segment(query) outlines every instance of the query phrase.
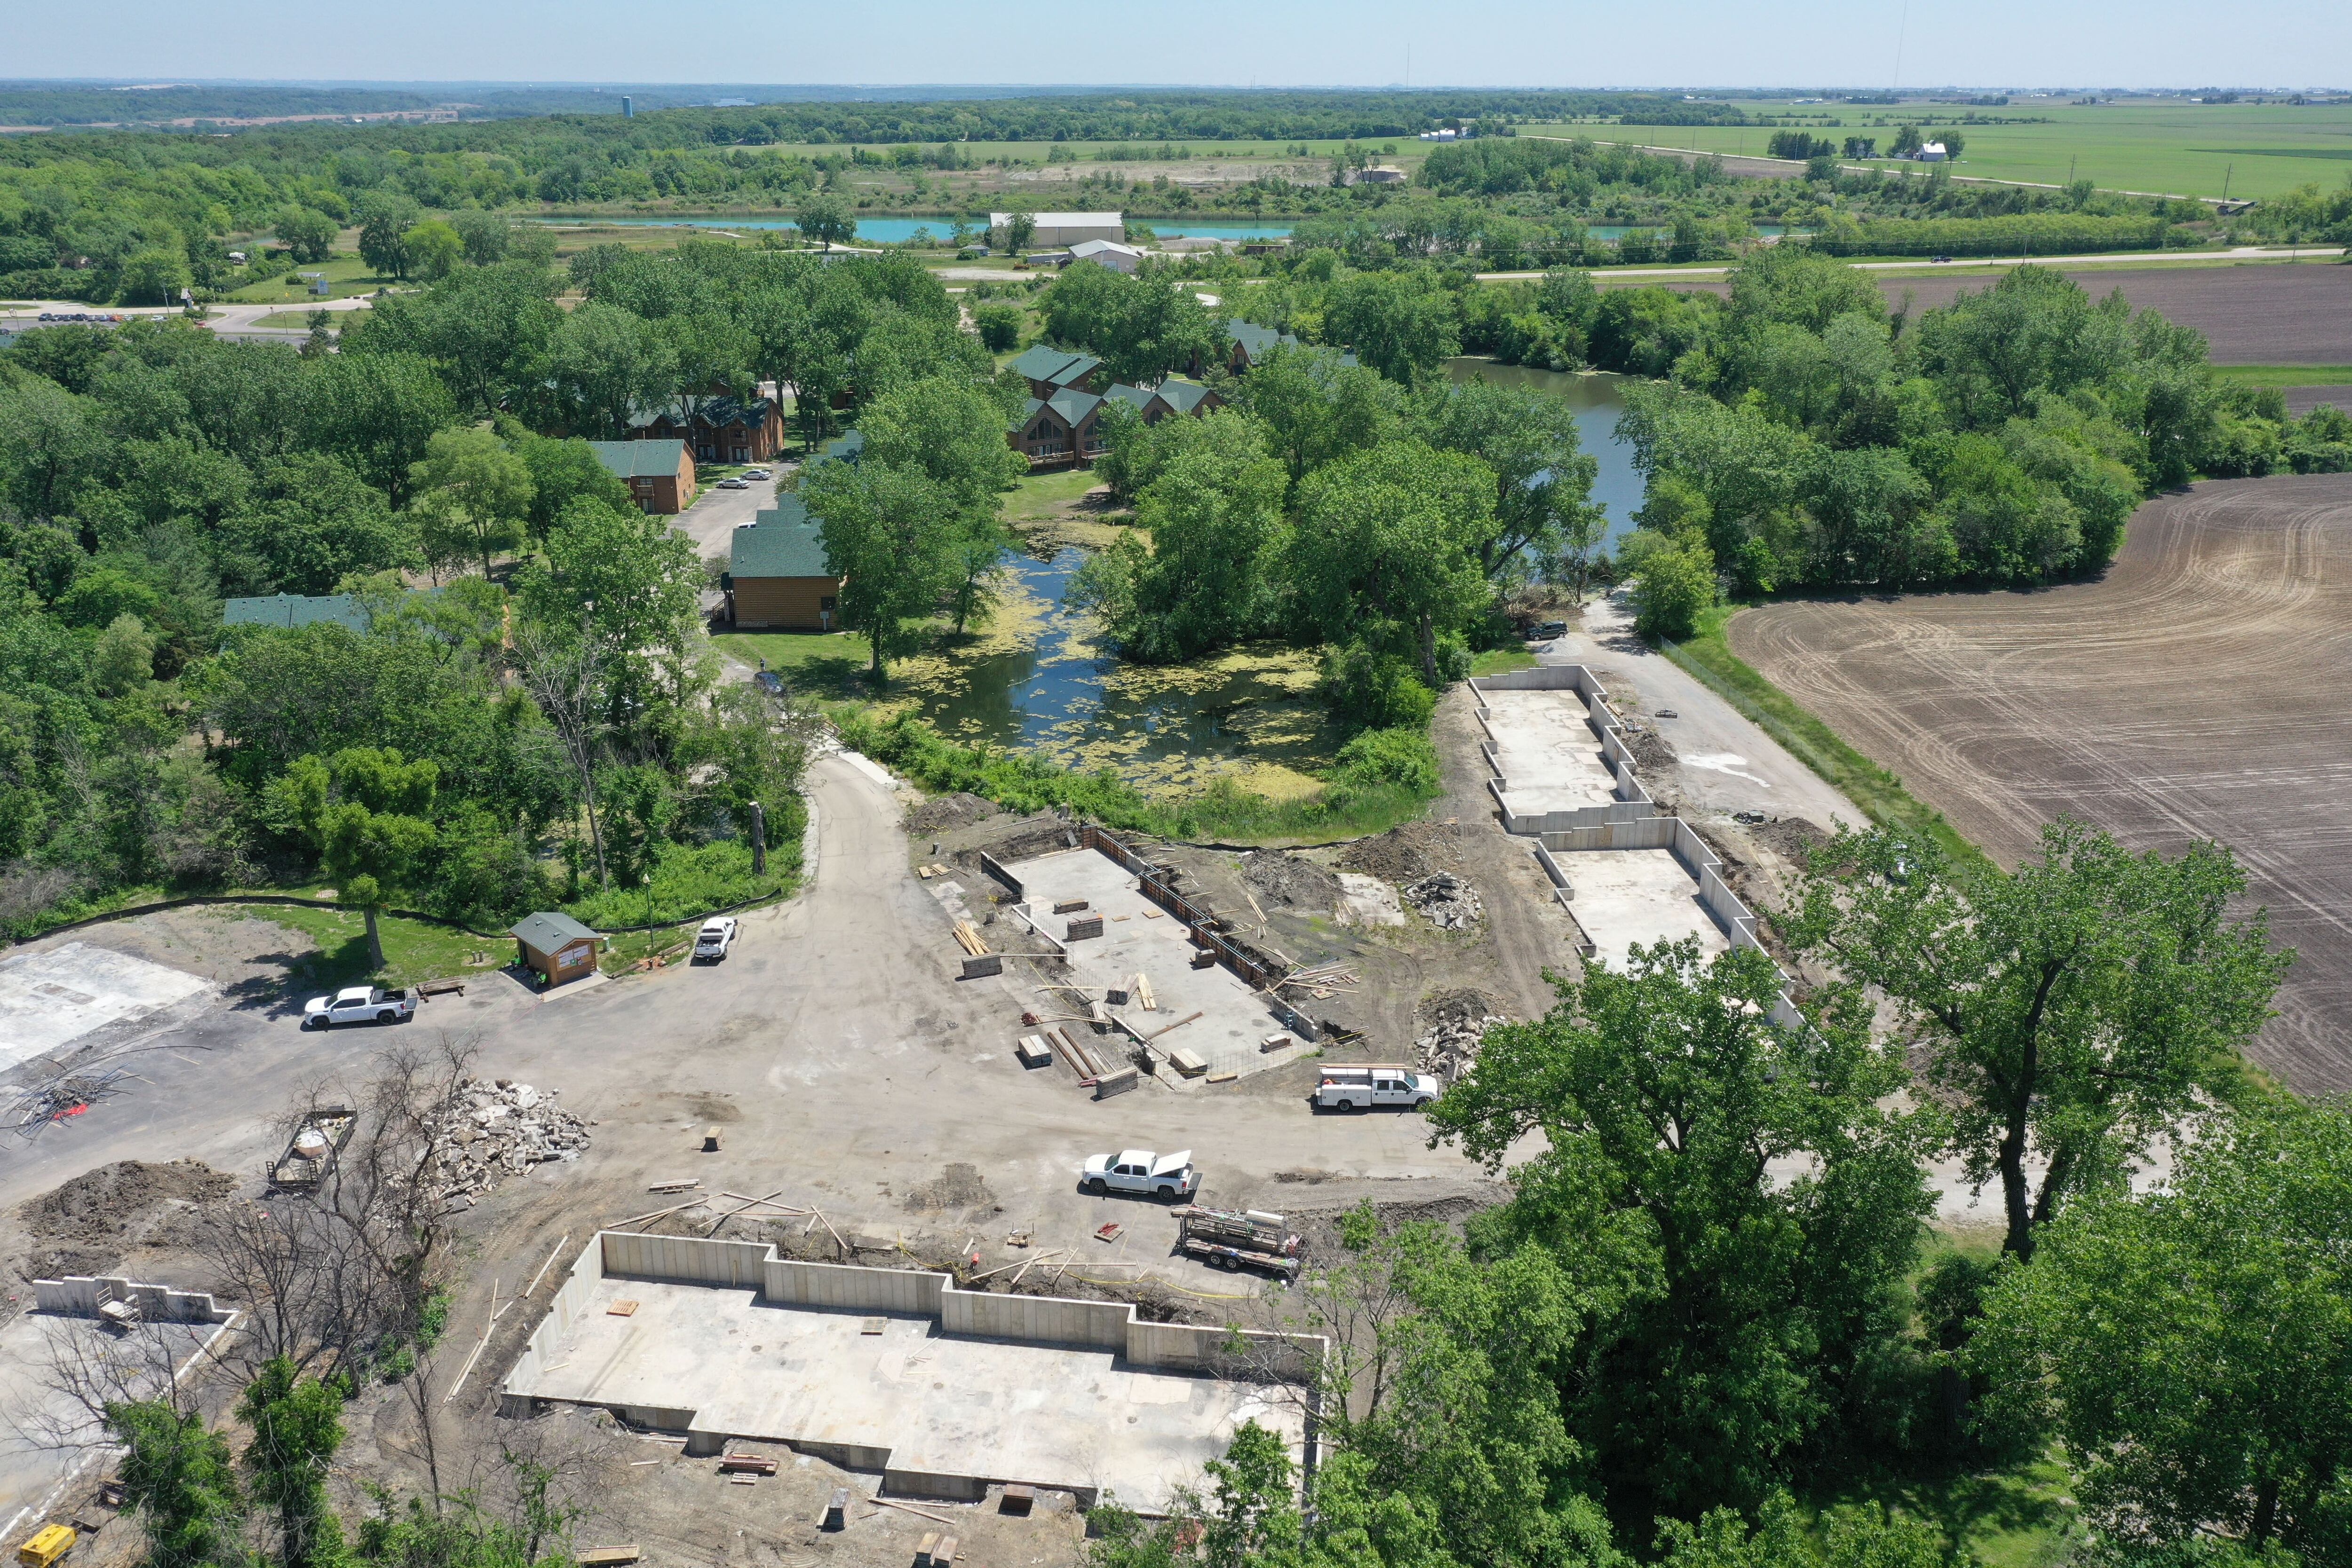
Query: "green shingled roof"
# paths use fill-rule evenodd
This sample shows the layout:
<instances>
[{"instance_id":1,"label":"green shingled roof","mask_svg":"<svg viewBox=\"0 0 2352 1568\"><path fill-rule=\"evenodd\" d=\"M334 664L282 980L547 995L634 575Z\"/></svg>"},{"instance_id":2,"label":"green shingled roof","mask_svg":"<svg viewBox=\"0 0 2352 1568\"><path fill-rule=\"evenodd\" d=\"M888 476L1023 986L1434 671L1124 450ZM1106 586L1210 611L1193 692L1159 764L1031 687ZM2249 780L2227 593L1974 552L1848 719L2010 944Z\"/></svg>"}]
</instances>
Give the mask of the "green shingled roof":
<instances>
[{"instance_id":1,"label":"green shingled roof","mask_svg":"<svg viewBox=\"0 0 2352 1568\"><path fill-rule=\"evenodd\" d=\"M604 467L622 479L644 477L676 477L681 466L685 444L674 438L620 441L592 441L587 443Z\"/></svg>"},{"instance_id":2,"label":"green shingled roof","mask_svg":"<svg viewBox=\"0 0 2352 1568\"><path fill-rule=\"evenodd\" d=\"M1262 358L1278 345L1297 347L1298 339L1234 317L1223 323L1226 334L1243 348L1253 362Z\"/></svg>"},{"instance_id":3,"label":"green shingled roof","mask_svg":"<svg viewBox=\"0 0 2352 1568\"><path fill-rule=\"evenodd\" d=\"M778 507L758 510L753 523L737 526L732 531L730 567L730 578L831 577L820 530L796 495L787 492L777 497Z\"/></svg>"},{"instance_id":4,"label":"green shingled roof","mask_svg":"<svg viewBox=\"0 0 2352 1568\"><path fill-rule=\"evenodd\" d=\"M301 596L282 594L269 596L226 599L224 605L224 625L258 625L287 628L330 621L358 633L368 631L373 619L356 595L348 595Z\"/></svg>"},{"instance_id":5,"label":"green shingled roof","mask_svg":"<svg viewBox=\"0 0 2352 1568\"><path fill-rule=\"evenodd\" d=\"M1147 410L1155 395L1151 389L1121 384L1110 386L1104 395L1106 400L1113 399L1130 405L1139 413Z\"/></svg>"},{"instance_id":6,"label":"green shingled roof","mask_svg":"<svg viewBox=\"0 0 2352 1568\"><path fill-rule=\"evenodd\" d=\"M1051 348L1041 344L1033 347L1011 362L1009 366L1028 379L1066 388L1085 379L1100 367L1103 362L1092 355Z\"/></svg>"},{"instance_id":7,"label":"green shingled roof","mask_svg":"<svg viewBox=\"0 0 2352 1568\"><path fill-rule=\"evenodd\" d=\"M1156 389L1157 395L1178 414L1191 415L1210 394L1210 389L1202 384L1172 376L1162 381Z\"/></svg>"},{"instance_id":8,"label":"green shingled roof","mask_svg":"<svg viewBox=\"0 0 2352 1568\"><path fill-rule=\"evenodd\" d=\"M557 911L539 911L526 916L510 928L509 934L523 941L543 954L551 954L572 942L584 940L602 940L601 934L569 916Z\"/></svg>"}]
</instances>

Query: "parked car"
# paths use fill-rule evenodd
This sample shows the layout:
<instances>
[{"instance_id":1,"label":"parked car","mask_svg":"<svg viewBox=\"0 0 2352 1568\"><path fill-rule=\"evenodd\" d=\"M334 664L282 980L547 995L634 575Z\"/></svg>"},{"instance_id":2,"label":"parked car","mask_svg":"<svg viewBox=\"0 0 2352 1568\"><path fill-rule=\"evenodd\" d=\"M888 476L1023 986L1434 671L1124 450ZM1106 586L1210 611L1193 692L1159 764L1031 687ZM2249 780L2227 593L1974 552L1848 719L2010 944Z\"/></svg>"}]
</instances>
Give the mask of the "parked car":
<instances>
[{"instance_id":1,"label":"parked car","mask_svg":"<svg viewBox=\"0 0 2352 1568\"><path fill-rule=\"evenodd\" d=\"M761 481L772 479L773 476L768 468L761 467L753 467L744 470L740 477L746 480Z\"/></svg>"},{"instance_id":2,"label":"parked car","mask_svg":"<svg viewBox=\"0 0 2352 1568\"><path fill-rule=\"evenodd\" d=\"M414 991L389 992L368 986L348 987L333 995L314 997L306 1005L304 1026L326 1028L335 1024L371 1021L384 1023L405 1022L415 1015L416 1000Z\"/></svg>"},{"instance_id":3,"label":"parked car","mask_svg":"<svg viewBox=\"0 0 2352 1568\"><path fill-rule=\"evenodd\" d=\"M691 954L691 962L718 962L726 958L738 931L738 921L733 916L712 918L704 923L697 936Z\"/></svg>"},{"instance_id":4,"label":"parked car","mask_svg":"<svg viewBox=\"0 0 2352 1568\"><path fill-rule=\"evenodd\" d=\"M1565 620L1552 620L1538 624L1530 630L1528 640L1546 640L1564 636L1567 630Z\"/></svg>"},{"instance_id":5,"label":"parked car","mask_svg":"<svg viewBox=\"0 0 2352 1568\"><path fill-rule=\"evenodd\" d=\"M714 488L725 489L742 490L751 488L746 479L740 477L728 477L716 481Z\"/></svg>"},{"instance_id":6,"label":"parked car","mask_svg":"<svg viewBox=\"0 0 2352 1568\"><path fill-rule=\"evenodd\" d=\"M1190 1163L1191 1150L1162 1155L1149 1151L1127 1150L1115 1154L1104 1153L1087 1158L1081 1171L1083 1186L1097 1196L1118 1193L1152 1196L1171 1203L1189 1200L1197 1193L1202 1177Z\"/></svg>"},{"instance_id":7,"label":"parked car","mask_svg":"<svg viewBox=\"0 0 2352 1568\"><path fill-rule=\"evenodd\" d=\"M1402 1066L1371 1065L1327 1067L1320 1075L1314 1099L1317 1107L1345 1111L1384 1106L1418 1110L1438 1097L1444 1087L1433 1076L1414 1072Z\"/></svg>"}]
</instances>

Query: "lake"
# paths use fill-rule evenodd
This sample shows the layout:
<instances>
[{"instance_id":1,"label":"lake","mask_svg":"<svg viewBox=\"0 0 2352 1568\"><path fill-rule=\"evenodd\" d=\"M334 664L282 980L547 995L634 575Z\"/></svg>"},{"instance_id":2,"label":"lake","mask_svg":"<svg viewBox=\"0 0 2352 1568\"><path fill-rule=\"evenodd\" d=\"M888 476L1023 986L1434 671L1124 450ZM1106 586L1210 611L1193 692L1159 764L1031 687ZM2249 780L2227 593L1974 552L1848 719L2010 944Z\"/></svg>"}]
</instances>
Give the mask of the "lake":
<instances>
[{"instance_id":1,"label":"lake","mask_svg":"<svg viewBox=\"0 0 2352 1568\"><path fill-rule=\"evenodd\" d=\"M1283 239L1291 232L1291 224L1283 221L1154 219L1136 219L1137 223L1150 226L1161 240L1180 237L1244 240ZM776 229L796 226L790 216L772 215L746 216L699 216L689 219L643 217L583 219L572 226L670 226L719 231ZM951 216L858 216L856 237L849 243L898 243L911 238L921 227L944 245L954 220Z\"/></svg>"},{"instance_id":2,"label":"lake","mask_svg":"<svg viewBox=\"0 0 2352 1568\"><path fill-rule=\"evenodd\" d=\"M1632 514L1642 505L1645 493L1644 480L1633 465L1632 447L1619 444L1613 429L1623 409L1622 386L1627 378L1605 373L1567 373L1499 364L1488 359L1465 356L1446 362L1447 373L1458 383L1481 376L1495 384L1530 386L1563 398L1572 406L1582 448L1595 457L1600 466L1591 498L1607 508L1608 526L1605 538L1612 542L1633 526Z\"/></svg>"}]
</instances>

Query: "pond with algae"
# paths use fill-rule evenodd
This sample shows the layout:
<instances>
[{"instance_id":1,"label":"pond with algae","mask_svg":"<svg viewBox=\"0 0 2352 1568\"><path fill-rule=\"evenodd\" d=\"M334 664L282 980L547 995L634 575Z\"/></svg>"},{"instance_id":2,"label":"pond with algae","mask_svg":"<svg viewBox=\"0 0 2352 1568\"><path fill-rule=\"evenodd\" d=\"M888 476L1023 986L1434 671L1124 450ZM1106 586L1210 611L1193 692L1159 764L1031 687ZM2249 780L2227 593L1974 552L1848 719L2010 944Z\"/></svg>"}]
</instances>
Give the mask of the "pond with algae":
<instances>
[{"instance_id":1,"label":"pond with algae","mask_svg":"<svg viewBox=\"0 0 2352 1568\"><path fill-rule=\"evenodd\" d=\"M1104 649L1093 616L1063 609L1063 595L1086 552L1066 545L1044 561L1025 554L1009 559L990 625L964 642L944 640L930 651L896 664L885 710L914 712L954 742L1034 752L1069 768L1108 768L1150 794L1192 795L1222 778L1255 793L1286 799L1316 790L1342 738L1313 695L1317 659L1311 652L1276 643L1250 644L1192 664L1166 667L1126 663Z\"/></svg>"},{"instance_id":2,"label":"pond with algae","mask_svg":"<svg viewBox=\"0 0 2352 1568\"><path fill-rule=\"evenodd\" d=\"M1274 798L1295 798L1318 788L1344 737L1314 697L1317 655L1276 641L1250 644L1192 664L1171 667L1127 664L1104 647L1095 617L1063 606L1071 579L1090 551L1107 546L1121 531L1083 474L1032 475L1008 500L1007 520L1026 537L1032 552L1007 555L992 616L968 637L940 637L925 652L893 663L890 688L875 705L885 713L911 711L954 742L1035 753L1075 770L1111 769L1139 788L1164 796L1194 794L1220 779ZM1586 447L1601 464L1593 499L1606 505L1612 537L1624 530L1642 498L1642 479L1612 430L1622 405L1622 377L1526 370L1466 359L1449 362L1449 373L1538 387L1571 403ZM744 646L801 665L800 684L849 696L845 681L863 659L863 643L852 638L746 637ZM808 658L816 643L843 650Z\"/></svg>"}]
</instances>

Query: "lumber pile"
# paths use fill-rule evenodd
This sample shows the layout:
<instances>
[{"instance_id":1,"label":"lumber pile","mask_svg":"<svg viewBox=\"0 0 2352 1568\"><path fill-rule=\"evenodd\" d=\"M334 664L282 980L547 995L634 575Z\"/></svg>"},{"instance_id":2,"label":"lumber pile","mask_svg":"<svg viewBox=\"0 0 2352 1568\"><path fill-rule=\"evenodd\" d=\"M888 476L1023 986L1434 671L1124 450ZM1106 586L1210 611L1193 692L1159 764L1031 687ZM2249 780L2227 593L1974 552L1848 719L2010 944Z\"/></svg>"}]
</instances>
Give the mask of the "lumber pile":
<instances>
[{"instance_id":1,"label":"lumber pile","mask_svg":"<svg viewBox=\"0 0 2352 1568\"><path fill-rule=\"evenodd\" d=\"M957 939L967 952L974 957L985 955L988 950L978 931L968 920L958 919L954 923L953 929Z\"/></svg>"}]
</instances>

